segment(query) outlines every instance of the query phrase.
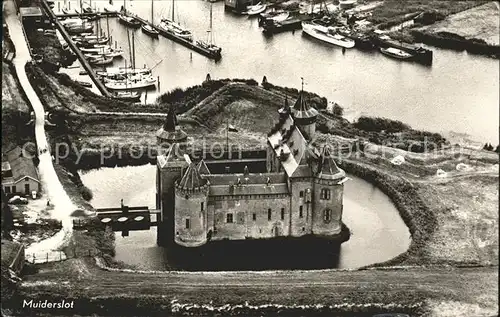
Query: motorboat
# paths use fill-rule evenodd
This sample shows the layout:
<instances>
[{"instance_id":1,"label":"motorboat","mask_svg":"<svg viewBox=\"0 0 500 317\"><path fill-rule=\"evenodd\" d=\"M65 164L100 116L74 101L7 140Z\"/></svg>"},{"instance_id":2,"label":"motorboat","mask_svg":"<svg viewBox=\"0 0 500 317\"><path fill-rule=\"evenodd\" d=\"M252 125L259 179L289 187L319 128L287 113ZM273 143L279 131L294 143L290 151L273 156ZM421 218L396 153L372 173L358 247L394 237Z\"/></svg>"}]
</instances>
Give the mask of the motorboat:
<instances>
[{"instance_id":1,"label":"motorboat","mask_svg":"<svg viewBox=\"0 0 500 317\"><path fill-rule=\"evenodd\" d=\"M290 15L290 13L285 11L270 18L276 22L281 22L287 19Z\"/></svg>"},{"instance_id":2,"label":"motorboat","mask_svg":"<svg viewBox=\"0 0 500 317\"><path fill-rule=\"evenodd\" d=\"M103 37L87 38L77 37L73 38L73 39L78 46L87 47L95 47L95 45L103 45L109 42L110 38L104 36Z\"/></svg>"},{"instance_id":3,"label":"motorboat","mask_svg":"<svg viewBox=\"0 0 500 317\"><path fill-rule=\"evenodd\" d=\"M171 20L167 19L162 19L158 27L164 31L173 35L181 38L191 42L193 41L193 37L191 31L181 26L177 23Z\"/></svg>"},{"instance_id":4,"label":"motorboat","mask_svg":"<svg viewBox=\"0 0 500 317\"><path fill-rule=\"evenodd\" d=\"M121 49L111 49L109 50L103 54L105 57L109 57L113 58L118 57L122 57L124 53L125 52Z\"/></svg>"},{"instance_id":5,"label":"motorboat","mask_svg":"<svg viewBox=\"0 0 500 317\"><path fill-rule=\"evenodd\" d=\"M137 28L141 26L141 22L138 20L132 17L127 16L122 14L118 14L119 20L121 23L134 28Z\"/></svg>"},{"instance_id":6,"label":"motorboat","mask_svg":"<svg viewBox=\"0 0 500 317\"><path fill-rule=\"evenodd\" d=\"M399 49L392 47L388 47L386 48L380 48L381 53L390 57L402 60L406 60L410 59L414 57L415 56L411 54L400 49Z\"/></svg>"},{"instance_id":7,"label":"motorboat","mask_svg":"<svg viewBox=\"0 0 500 317\"><path fill-rule=\"evenodd\" d=\"M142 31L150 36L157 38L159 34L159 33L155 28L148 24L143 24L141 27Z\"/></svg>"},{"instance_id":8,"label":"motorboat","mask_svg":"<svg viewBox=\"0 0 500 317\"><path fill-rule=\"evenodd\" d=\"M304 33L312 37L327 43L339 46L345 48L353 48L355 45L355 41L339 34L332 28L325 27L316 25L308 22L302 22L302 29Z\"/></svg>"},{"instance_id":9,"label":"motorboat","mask_svg":"<svg viewBox=\"0 0 500 317\"><path fill-rule=\"evenodd\" d=\"M114 81L108 81L104 83L105 87L111 90L123 90L136 89L152 87L156 86L157 81L155 77L149 76L145 76L142 75L130 77L124 80Z\"/></svg>"},{"instance_id":10,"label":"motorboat","mask_svg":"<svg viewBox=\"0 0 500 317\"><path fill-rule=\"evenodd\" d=\"M112 94L113 96L113 98L118 99L124 101L140 101L141 95L139 92L135 91L117 91Z\"/></svg>"},{"instance_id":11,"label":"motorboat","mask_svg":"<svg viewBox=\"0 0 500 317\"><path fill-rule=\"evenodd\" d=\"M250 16L252 16L257 15L263 12L267 9L267 5L265 4L257 3L259 4L248 6L247 7L247 11L244 13Z\"/></svg>"}]
</instances>

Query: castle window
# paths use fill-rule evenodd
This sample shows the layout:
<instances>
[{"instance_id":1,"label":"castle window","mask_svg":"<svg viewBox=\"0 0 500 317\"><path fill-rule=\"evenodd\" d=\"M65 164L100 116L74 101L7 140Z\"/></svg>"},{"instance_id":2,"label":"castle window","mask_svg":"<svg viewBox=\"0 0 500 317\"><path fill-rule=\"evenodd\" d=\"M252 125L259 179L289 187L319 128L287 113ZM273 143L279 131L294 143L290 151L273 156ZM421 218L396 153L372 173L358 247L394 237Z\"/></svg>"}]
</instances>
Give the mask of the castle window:
<instances>
[{"instance_id":1,"label":"castle window","mask_svg":"<svg viewBox=\"0 0 500 317\"><path fill-rule=\"evenodd\" d=\"M299 206L299 218L303 218L303 206L301 206L303 205Z\"/></svg>"},{"instance_id":2,"label":"castle window","mask_svg":"<svg viewBox=\"0 0 500 317\"><path fill-rule=\"evenodd\" d=\"M186 229L190 229L190 220L188 217L185 221L185 225Z\"/></svg>"},{"instance_id":3,"label":"castle window","mask_svg":"<svg viewBox=\"0 0 500 317\"><path fill-rule=\"evenodd\" d=\"M201 202L200 207L202 212L203 210L204 212L204 202Z\"/></svg>"},{"instance_id":4,"label":"castle window","mask_svg":"<svg viewBox=\"0 0 500 317\"><path fill-rule=\"evenodd\" d=\"M256 213L253 213L252 217L253 221L256 221L257 216Z\"/></svg>"},{"instance_id":5,"label":"castle window","mask_svg":"<svg viewBox=\"0 0 500 317\"><path fill-rule=\"evenodd\" d=\"M268 220L271 221L272 217L272 210L270 209L268 209Z\"/></svg>"},{"instance_id":6,"label":"castle window","mask_svg":"<svg viewBox=\"0 0 500 317\"><path fill-rule=\"evenodd\" d=\"M281 220L284 220L285 214L285 208L281 208Z\"/></svg>"},{"instance_id":7,"label":"castle window","mask_svg":"<svg viewBox=\"0 0 500 317\"><path fill-rule=\"evenodd\" d=\"M320 195L320 199L326 200L330 200L331 196L331 192L330 189L323 188L321 191Z\"/></svg>"},{"instance_id":8,"label":"castle window","mask_svg":"<svg viewBox=\"0 0 500 317\"><path fill-rule=\"evenodd\" d=\"M332 211L329 209L325 209L323 213L323 218L325 223L329 223L331 221Z\"/></svg>"},{"instance_id":9,"label":"castle window","mask_svg":"<svg viewBox=\"0 0 500 317\"><path fill-rule=\"evenodd\" d=\"M10 193L10 187L8 186L5 187L5 192L8 193Z\"/></svg>"},{"instance_id":10,"label":"castle window","mask_svg":"<svg viewBox=\"0 0 500 317\"><path fill-rule=\"evenodd\" d=\"M301 198L305 197L304 196L304 191L300 191L299 196Z\"/></svg>"},{"instance_id":11,"label":"castle window","mask_svg":"<svg viewBox=\"0 0 500 317\"><path fill-rule=\"evenodd\" d=\"M228 213L226 216L226 222L229 223L233 223L233 215L232 213Z\"/></svg>"}]
</instances>

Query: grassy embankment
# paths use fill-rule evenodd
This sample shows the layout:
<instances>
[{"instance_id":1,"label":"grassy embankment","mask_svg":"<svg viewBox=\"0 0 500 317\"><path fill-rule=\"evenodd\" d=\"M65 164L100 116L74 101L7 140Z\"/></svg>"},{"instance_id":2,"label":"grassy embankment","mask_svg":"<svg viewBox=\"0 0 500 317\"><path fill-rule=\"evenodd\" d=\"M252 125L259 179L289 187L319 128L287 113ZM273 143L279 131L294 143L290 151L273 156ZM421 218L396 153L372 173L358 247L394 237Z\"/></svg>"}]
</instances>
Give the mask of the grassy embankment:
<instances>
[{"instance_id":1,"label":"grassy embankment","mask_svg":"<svg viewBox=\"0 0 500 317\"><path fill-rule=\"evenodd\" d=\"M382 29L387 29L412 19L421 13L424 14L411 27L389 33L394 38L408 42L422 42L434 46L460 50L466 50L470 52L496 56L500 56L500 50L498 40L498 34L499 30L498 21L499 14L497 4L490 1L448 1L430 0L402 1L390 0L375 8L369 20Z\"/></svg>"}]
</instances>

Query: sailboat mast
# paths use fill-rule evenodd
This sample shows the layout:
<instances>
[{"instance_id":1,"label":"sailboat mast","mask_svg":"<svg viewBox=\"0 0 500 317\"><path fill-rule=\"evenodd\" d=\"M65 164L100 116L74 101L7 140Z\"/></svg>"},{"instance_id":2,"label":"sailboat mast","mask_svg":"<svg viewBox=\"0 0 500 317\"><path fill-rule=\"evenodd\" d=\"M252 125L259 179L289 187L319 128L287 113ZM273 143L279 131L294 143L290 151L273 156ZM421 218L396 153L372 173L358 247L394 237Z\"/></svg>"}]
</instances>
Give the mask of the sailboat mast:
<instances>
[{"instance_id":1,"label":"sailboat mast","mask_svg":"<svg viewBox=\"0 0 500 317\"><path fill-rule=\"evenodd\" d=\"M154 0L152 0L151 3L151 24L154 24L153 18L154 16L153 11L154 13L153 9L154 11L153 6Z\"/></svg>"},{"instance_id":2,"label":"sailboat mast","mask_svg":"<svg viewBox=\"0 0 500 317\"><path fill-rule=\"evenodd\" d=\"M130 39L129 29L127 27L127 36L129 51L129 55L131 62L132 60L132 53Z\"/></svg>"},{"instance_id":3,"label":"sailboat mast","mask_svg":"<svg viewBox=\"0 0 500 317\"><path fill-rule=\"evenodd\" d=\"M175 20L174 9L175 11L175 0L172 0L172 22L176 21Z\"/></svg>"},{"instance_id":4,"label":"sailboat mast","mask_svg":"<svg viewBox=\"0 0 500 317\"><path fill-rule=\"evenodd\" d=\"M213 40L212 23L213 14L212 11L212 2L210 2L210 22L209 26L210 38L210 44L213 44Z\"/></svg>"},{"instance_id":5,"label":"sailboat mast","mask_svg":"<svg viewBox=\"0 0 500 317\"><path fill-rule=\"evenodd\" d=\"M132 64L132 68L136 69L135 68L135 35L133 31L132 34L132 57L133 55Z\"/></svg>"}]
</instances>

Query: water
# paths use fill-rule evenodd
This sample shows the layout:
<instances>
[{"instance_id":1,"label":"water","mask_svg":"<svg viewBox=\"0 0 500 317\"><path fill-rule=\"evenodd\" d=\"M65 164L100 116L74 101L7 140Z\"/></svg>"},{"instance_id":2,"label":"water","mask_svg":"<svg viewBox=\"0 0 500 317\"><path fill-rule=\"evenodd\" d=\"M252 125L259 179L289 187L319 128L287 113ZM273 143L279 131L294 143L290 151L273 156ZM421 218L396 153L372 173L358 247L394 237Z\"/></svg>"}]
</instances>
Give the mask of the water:
<instances>
[{"instance_id":1,"label":"water","mask_svg":"<svg viewBox=\"0 0 500 317\"><path fill-rule=\"evenodd\" d=\"M365 181L356 177L348 176L353 179L345 183L344 206L343 220L350 229L352 233L351 239L342 245L338 264L338 268L354 268L388 260L407 250L410 242L410 236L409 231L390 199L378 189ZM131 167L102 168L81 173L83 183L93 191L93 199L91 203L95 208L118 207L122 197L126 205L133 206L148 206L155 209L155 189L156 165L144 165ZM129 237L122 237L120 232L116 232L116 259L139 267L143 269L162 270L169 267L167 258L168 254L164 248L156 246L156 226L147 231L131 231Z\"/></svg>"},{"instance_id":2,"label":"water","mask_svg":"<svg viewBox=\"0 0 500 317\"><path fill-rule=\"evenodd\" d=\"M224 11L224 2L213 3L213 29L216 44L222 47L223 59L217 63L161 36L158 40L151 39L140 30L130 31L135 33L136 65L153 67L161 60L153 70L154 76L160 76L160 93L176 87L186 87L201 83L209 72L213 78L253 78L260 82L264 75L274 84L300 88L300 76L305 78L305 89L315 92L345 107L347 116L351 119L363 114L386 117L403 121L415 128L444 133L451 131L470 134L475 140L498 144L499 110L499 61L490 58L434 48L434 62L432 67L389 59L377 52L368 53L353 49L343 54L341 49L321 43L302 35L301 31L282 33L269 38L263 36L256 19L231 14ZM196 39L207 39L210 3L200 0L176 1L176 19L191 29ZM117 18L109 18L109 27L114 41L128 53L126 28L118 22ZM126 1L128 10L149 20L151 15L151 2L144 0ZM158 0L154 2L155 12L154 22L158 24L162 16L170 16L172 1ZM104 7L108 1L92 1L92 6ZM157 94L148 92L148 99L152 101ZM101 19L101 27L106 30L106 19ZM124 3L116 0L113 5L120 7ZM71 9L76 7L76 1L70 1Z\"/></svg>"}]
</instances>

